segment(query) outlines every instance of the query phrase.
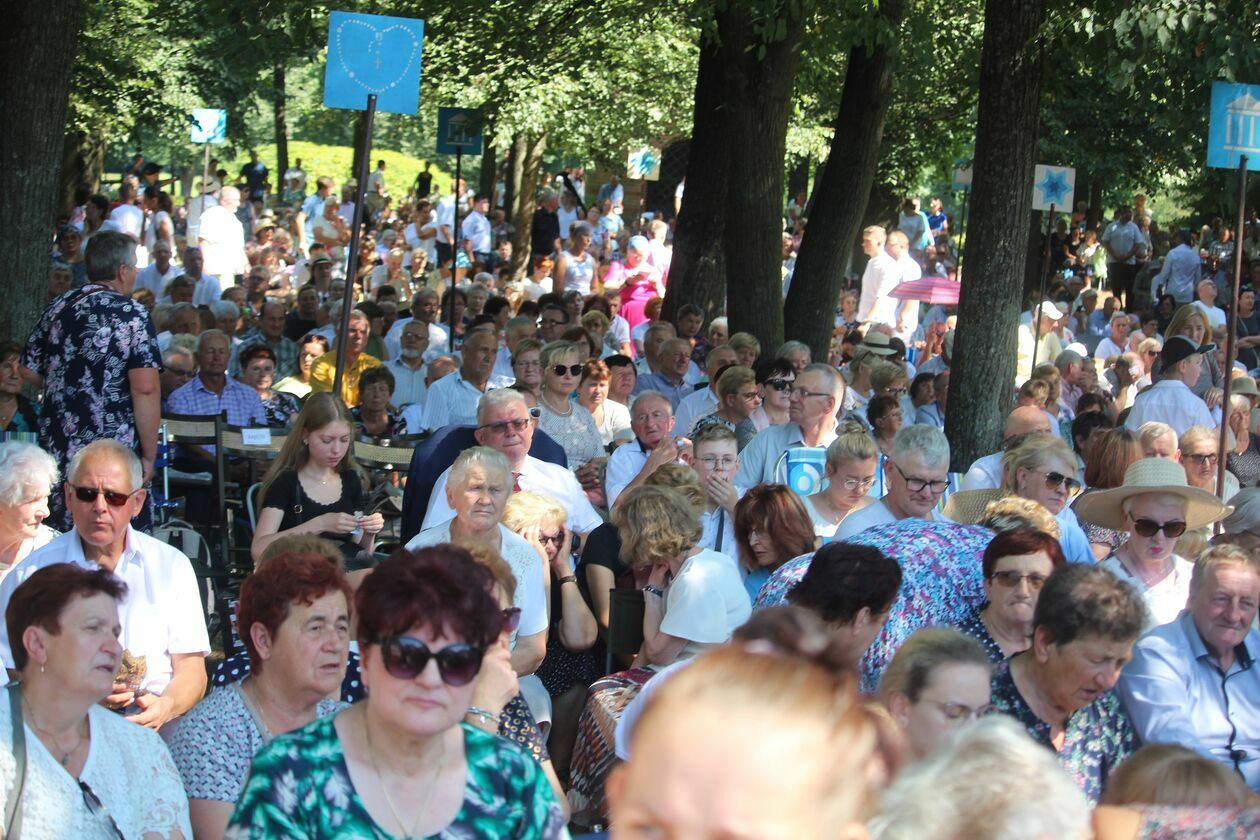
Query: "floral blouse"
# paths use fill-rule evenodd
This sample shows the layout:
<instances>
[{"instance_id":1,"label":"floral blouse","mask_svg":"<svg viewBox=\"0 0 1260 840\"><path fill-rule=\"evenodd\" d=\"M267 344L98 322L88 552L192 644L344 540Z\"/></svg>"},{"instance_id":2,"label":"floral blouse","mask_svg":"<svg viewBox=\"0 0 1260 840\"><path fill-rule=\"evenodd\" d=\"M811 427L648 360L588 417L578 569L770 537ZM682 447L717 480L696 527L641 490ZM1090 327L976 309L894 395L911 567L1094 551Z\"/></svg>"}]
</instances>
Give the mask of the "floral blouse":
<instances>
[{"instance_id":1,"label":"floral blouse","mask_svg":"<svg viewBox=\"0 0 1260 840\"><path fill-rule=\"evenodd\" d=\"M267 398L261 400L268 428L288 429L301 408L301 404L298 398L292 394L272 389Z\"/></svg>"},{"instance_id":2,"label":"floral blouse","mask_svg":"<svg viewBox=\"0 0 1260 840\"><path fill-rule=\"evenodd\" d=\"M1260 809L1181 807L1153 806L1137 806L1142 816L1137 840L1246 840L1260 836Z\"/></svg>"},{"instance_id":3,"label":"floral blouse","mask_svg":"<svg viewBox=\"0 0 1260 840\"><path fill-rule=\"evenodd\" d=\"M1062 749L1057 753L1060 763L1091 802L1097 805L1111 772L1137 748L1136 735L1129 717L1114 691L1108 691L1088 705L1074 712L1068 719ZM1035 740L1053 750L1051 726L1037 717L1020 693L1010 672L1011 659L996 665L992 680L992 706L994 713L1010 715L1024 727Z\"/></svg>"},{"instance_id":4,"label":"floral blouse","mask_svg":"<svg viewBox=\"0 0 1260 840\"><path fill-rule=\"evenodd\" d=\"M357 794L334 723L340 715L320 719L304 728L275 739L255 756L250 775L225 835L226 840L348 837L387 840L393 836L376 824ZM540 766L520 747L462 723L467 769L463 804L453 820L436 836L445 840L468 838L519 838L523 840L568 839L563 813Z\"/></svg>"}]
</instances>

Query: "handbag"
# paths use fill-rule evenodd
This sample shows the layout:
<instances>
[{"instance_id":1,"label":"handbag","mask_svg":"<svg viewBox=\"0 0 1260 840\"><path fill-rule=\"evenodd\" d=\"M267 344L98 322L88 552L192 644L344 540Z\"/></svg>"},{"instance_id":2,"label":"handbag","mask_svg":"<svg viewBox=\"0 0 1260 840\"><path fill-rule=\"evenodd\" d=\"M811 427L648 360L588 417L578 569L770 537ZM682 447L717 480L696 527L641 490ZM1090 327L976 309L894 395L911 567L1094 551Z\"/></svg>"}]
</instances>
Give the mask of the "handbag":
<instances>
[{"instance_id":1,"label":"handbag","mask_svg":"<svg viewBox=\"0 0 1260 840\"><path fill-rule=\"evenodd\" d=\"M26 773L26 754L25 731L21 706L20 683L13 681L7 686L11 710L12 736L12 751L15 763L15 782L13 792L6 801L4 821L4 837L8 840L16 840L20 834L22 817L19 807L22 797Z\"/></svg>"}]
</instances>

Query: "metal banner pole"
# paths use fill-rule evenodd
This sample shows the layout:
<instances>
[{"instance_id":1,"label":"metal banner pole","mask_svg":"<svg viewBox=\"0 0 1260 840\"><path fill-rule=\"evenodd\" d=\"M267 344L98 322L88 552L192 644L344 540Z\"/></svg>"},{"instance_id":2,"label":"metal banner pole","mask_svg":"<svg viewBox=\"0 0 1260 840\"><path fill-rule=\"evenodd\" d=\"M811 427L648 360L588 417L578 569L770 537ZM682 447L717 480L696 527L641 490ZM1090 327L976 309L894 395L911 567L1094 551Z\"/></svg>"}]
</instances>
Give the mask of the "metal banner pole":
<instances>
[{"instance_id":1,"label":"metal banner pole","mask_svg":"<svg viewBox=\"0 0 1260 840\"><path fill-rule=\"evenodd\" d=\"M955 239L965 242L965 234L967 218L968 204L970 189L964 189L963 192L961 216L958 235ZM961 281L961 267L963 259L963 253L964 249L959 242L956 242L958 255L956 263L957 276Z\"/></svg>"},{"instance_id":2,"label":"metal banner pole","mask_svg":"<svg viewBox=\"0 0 1260 840\"><path fill-rule=\"evenodd\" d=\"M455 346L455 327L454 288L456 284L456 268L458 261L458 254L462 244L462 238L459 231L460 215L460 200L461 196L460 185L462 178L462 146L456 149L456 174L454 186L454 219L451 235L453 240L452 245L451 279L448 285L446 294L450 305L450 311L448 352L454 352Z\"/></svg>"},{"instance_id":3,"label":"metal banner pole","mask_svg":"<svg viewBox=\"0 0 1260 840\"><path fill-rule=\"evenodd\" d=\"M1046 298L1051 255L1050 250L1050 236L1053 225L1055 205L1051 204L1047 216L1046 238L1041 285L1038 299L1033 309L1034 333L1034 344L1032 350L1030 369L1030 378L1037 365L1037 355L1039 347L1041 317L1045 314L1040 311L1042 303Z\"/></svg>"},{"instance_id":4,"label":"metal banner pole","mask_svg":"<svg viewBox=\"0 0 1260 840\"><path fill-rule=\"evenodd\" d=\"M364 212L365 187L368 176L372 132L377 103L377 94L369 94L367 104L354 209L352 216L351 234L340 325L338 331L336 371L332 393L341 397L347 351L345 337L347 332L354 300L354 283L359 267L359 241Z\"/></svg>"},{"instance_id":5,"label":"metal banner pole","mask_svg":"<svg viewBox=\"0 0 1260 840\"><path fill-rule=\"evenodd\" d=\"M1246 223L1245 212L1248 156L1240 155L1238 170L1238 207L1235 240L1234 267L1228 316L1225 363L1218 456L1216 486L1217 494L1224 502L1224 476L1227 458L1227 439L1233 365L1236 351L1237 315L1242 266L1243 249L1241 235Z\"/></svg>"}]
</instances>

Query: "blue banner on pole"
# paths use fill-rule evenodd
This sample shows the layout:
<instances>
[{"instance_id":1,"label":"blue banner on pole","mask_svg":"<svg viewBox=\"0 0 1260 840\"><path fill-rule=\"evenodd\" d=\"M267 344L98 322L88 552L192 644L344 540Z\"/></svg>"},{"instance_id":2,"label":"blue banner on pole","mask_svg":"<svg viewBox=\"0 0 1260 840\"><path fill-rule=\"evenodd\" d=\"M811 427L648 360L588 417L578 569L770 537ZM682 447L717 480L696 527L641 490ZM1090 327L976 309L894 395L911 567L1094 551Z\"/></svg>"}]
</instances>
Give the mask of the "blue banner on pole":
<instances>
[{"instance_id":1,"label":"blue banner on pole","mask_svg":"<svg viewBox=\"0 0 1260 840\"><path fill-rule=\"evenodd\" d=\"M226 142L226 134L227 112L221 109L203 109L192 109L191 118L190 142L197 144L220 144Z\"/></svg>"},{"instance_id":2,"label":"blue banner on pole","mask_svg":"<svg viewBox=\"0 0 1260 840\"><path fill-rule=\"evenodd\" d=\"M424 20L397 17L340 12L331 12L329 22L324 99L326 107L365 110L368 94L377 94L377 111L412 114L418 111Z\"/></svg>"},{"instance_id":3,"label":"blue banner on pole","mask_svg":"<svg viewBox=\"0 0 1260 840\"><path fill-rule=\"evenodd\" d=\"M483 141L481 113L477 109L442 107L438 109L438 132L436 150L438 154L456 154L457 152L468 155L481 154Z\"/></svg>"},{"instance_id":4,"label":"blue banner on pole","mask_svg":"<svg viewBox=\"0 0 1260 840\"><path fill-rule=\"evenodd\" d=\"M1260 171L1260 85L1249 85L1214 82L1212 88L1207 163L1208 167L1237 169L1241 155L1248 156L1247 169Z\"/></svg>"}]
</instances>

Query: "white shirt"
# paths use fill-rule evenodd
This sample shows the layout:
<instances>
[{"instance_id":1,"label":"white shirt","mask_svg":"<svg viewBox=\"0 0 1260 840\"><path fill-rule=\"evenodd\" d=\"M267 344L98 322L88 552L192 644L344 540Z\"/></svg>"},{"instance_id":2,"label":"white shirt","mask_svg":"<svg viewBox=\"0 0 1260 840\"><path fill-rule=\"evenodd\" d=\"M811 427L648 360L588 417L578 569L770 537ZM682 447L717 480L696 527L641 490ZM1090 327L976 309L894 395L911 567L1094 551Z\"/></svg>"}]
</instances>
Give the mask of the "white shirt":
<instances>
[{"instance_id":1,"label":"white shirt","mask_svg":"<svg viewBox=\"0 0 1260 840\"><path fill-rule=\"evenodd\" d=\"M1144 630L1174 621L1186 606L1190 590L1190 582L1194 567L1193 563L1175 554L1171 557L1173 568L1170 573L1152 586L1148 586L1126 568L1116 556L1113 554L1098 563L1121 580L1131 585L1142 598L1148 612Z\"/></svg>"},{"instance_id":2,"label":"white shirt","mask_svg":"<svg viewBox=\"0 0 1260 840\"><path fill-rule=\"evenodd\" d=\"M94 703L87 711L91 735L84 767L76 780L47 749L26 720L25 734L27 756L26 777L21 800L22 836L30 838L104 838L114 836L100 816L90 813L80 780L96 795L126 838L148 836L169 837L177 827L187 839L192 837L188 801L183 782L160 735ZM12 724L8 697L0 707L0 809L16 786L16 769L12 748Z\"/></svg>"},{"instance_id":3,"label":"white shirt","mask_svg":"<svg viewBox=\"0 0 1260 840\"><path fill-rule=\"evenodd\" d=\"M840 524L829 542L836 542L843 541L872 527L885 524L891 524L899 521L888 508L882 499L846 517ZM949 522L949 520L935 508L928 512L927 516L920 518L929 521Z\"/></svg>"},{"instance_id":4,"label":"white shirt","mask_svg":"<svg viewBox=\"0 0 1260 840\"><path fill-rule=\"evenodd\" d=\"M896 260L882 250L879 254L869 260L863 273L857 317L859 322L871 322L895 325L897 300L887 296L900 280L900 270Z\"/></svg>"},{"instance_id":5,"label":"white shirt","mask_svg":"<svg viewBox=\"0 0 1260 840\"><path fill-rule=\"evenodd\" d=\"M703 549L686 560L666 589L659 631L687 641L679 655L679 659L693 657L716 645L726 643L737 628L747 621L751 614L751 603L736 561L726 554Z\"/></svg>"},{"instance_id":6,"label":"white shirt","mask_svg":"<svg viewBox=\"0 0 1260 840\"><path fill-rule=\"evenodd\" d=\"M1226 313L1220 307L1212 306L1210 307L1201 301L1196 300L1193 305L1204 314L1208 322L1209 329L1213 329L1226 326L1227 320Z\"/></svg>"},{"instance_id":7,"label":"white shirt","mask_svg":"<svg viewBox=\"0 0 1260 840\"><path fill-rule=\"evenodd\" d=\"M1106 361L1107 359L1127 352L1125 347L1115 343L1109 335L1100 341L1094 353L1094 359L1099 360ZM1049 361L1053 362L1053 358Z\"/></svg>"},{"instance_id":8,"label":"white shirt","mask_svg":"<svg viewBox=\"0 0 1260 840\"><path fill-rule=\"evenodd\" d=\"M195 282L193 294L193 306L200 306L213 304L221 299L222 289L220 281L217 277L208 274L204 274Z\"/></svg>"},{"instance_id":9,"label":"white shirt","mask_svg":"<svg viewBox=\"0 0 1260 840\"><path fill-rule=\"evenodd\" d=\"M538 553L527 541L503 525L499 524L501 540L500 554L512 570L517 582L513 605L521 609L518 635L531 636L546 630L548 626L547 604L544 586L544 576L546 570ZM427 528L407 542L406 548L413 551L420 548L451 542L450 519L441 524ZM516 633L510 642L515 645Z\"/></svg>"},{"instance_id":10,"label":"white shirt","mask_svg":"<svg viewBox=\"0 0 1260 840\"><path fill-rule=\"evenodd\" d=\"M386 362L385 365L395 377L395 385L392 402L394 406L401 408L410 405L424 402L426 394L425 379L427 375L427 365L422 363L417 369L410 368L399 356Z\"/></svg>"},{"instance_id":11,"label":"white shirt","mask_svg":"<svg viewBox=\"0 0 1260 840\"><path fill-rule=\"evenodd\" d=\"M1142 232L1136 224L1131 222L1115 222L1104 232L1100 240L1103 245L1110 245L1108 256L1108 261L1132 265L1136 264L1136 253L1121 261L1111 255L1113 251L1117 256L1126 254L1143 240Z\"/></svg>"},{"instance_id":12,"label":"white shirt","mask_svg":"<svg viewBox=\"0 0 1260 840\"><path fill-rule=\"evenodd\" d=\"M484 392L463 378L461 373L458 369L433 383L425 399L425 408L421 423L421 428L413 431L418 432L424 429L435 429L450 425L476 425L477 404Z\"/></svg>"},{"instance_id":13,"label":"white shirt","mask_svg":"<svg viewBox=\"0 0 1260 840\"><path fill-rule=\"evenodd\" d=\"M612 453L606 465L605 478L605 491L609 509L613 506L620 495L643 469L651 451L643 448L641 442L636 439L620 446Z\"/></svg>"},{"instance_id":14,"label":"white shirt","mask_svg":"<svg viewBox=\"0 0 1260 840\"><path fill-rule=\"evenodd\" d=\"M758 433L740 454L740 467L734 480L737 485L749 487L764 483L781 483L779 466L788 448L806 447L800 425L789 422L784 424L771 426ZM837 436L834 427L826 432L817 446L825 449Z\"/></svg>"},{"instance_id":15,"label":"white shirt","mask_svg":"<svg viewBox=\"0 0 1260 840\"><path fill-rule=\"evenodd\" d=\"M488 388L495 389L509 387L515 382L515 374L511 362L511 352L505 343L498 350L488 383Z\"/></svg>"},{"instance_id":16,"label":"white shirt","mask_svg":"<svg viewBox=\"0 0 1260 840\"><path fill-rule=\"evenodd\" d=\"M961 483L960 490L996 489L1000 487L1002 474L1001 462L1004 452L1000 450L998 452L983 456L975 461L964 476Z\"/></svg>"},{"instance_id":17,"label":"white shirt","mask_svg":"<svg viewBox=\"0 0 1260 840\"><path fill-rule=\"evenodd\" d=\"M108 218L118 230L134 237L139 241L144 220L144 212L138 207L132 204L121 204L111 210Z\"/></svg>"},{"instance_id":18,"label":"white shirt","mask_svg":"<svg viewBox=\"0 0 1260 840\"><path fill-rule=\"evenodd\" d=\"M675 422L670 435L674 437L685 437L690 436L691 430L696 420L713 412L719 407L719 399L710 386L690 394L681 400L675 412Z\"/></svg>"},{"instance_id":19,"label":"white shirt","mask_svg":"<svg viewBox=\"0 0 1260 840\"><path fill-rule=\"evenodd\" d=\"M141 687L155 695L164 692L172 676L171 656L178 654L209 654L210 646L196 579L189 559L175 548L128 526L126 546L114 573L127 584L128 592L118 608L122 631L120 642L132 655L147 658L147 672ZM0 583L0 611L6 610L14 590L36 570L59 563L73 563L91 571L99 567L85 558L77 529L72 529L14 566ZM6 626L0 629L0 650L7 668L14 668Z\"/></svg>"},{"instance_id":20,"label":"white shirt","mask_svg":"<svg viewBox=\"0 0 1260 840\"><path fill-rule=\"evenodd\" d=\"M468 216L461 220L461 240L468 240L474 253L489 253L492 249L492 232L490 224L483 214L477 211L472 211Z\"/></svg>"},{"instance_id":21,"label":"white shirt","mask_svg":"<svg viewBox=\"0 0 1260 840\"><path fill-rule=\"evenodd\" d=\"M568 514L567 526L571 532L588 533L604 522L587 499L579 483L568 469L527 455L516 478L521 489L550 497L562 506ZM449 468L444 471L435 484L421 529L448 521L454 517L454 511L446 501L445 488L450 472Z\"/></svg>"},{"instance_id":22,"label":"white shirt","mask_svg":"<svg viewBox=\"0 0 1260 840\"><path fill-rule=\"evenodd\" d=\"M603 422L598 425L602 440L605 446L615 440L632 440L634 436L631 426L631 418L628 409L625 405L607 398L603 405Z\"/></svg>"},{"instance_id":23,"label":"white shirt","mask_svg":"<svg viewBox=\"0 0 1260 840\"><path fill-rule=\"evenodd\" d=\"M1197 396L1180 380L1163 379L1137 396L1124 426L1135 433L1143 423L1154 421L1164 422L1173 428L1179 438L1188 428L1200 424L1210 429L1215 428L1218 424L1202 399Z\"/></svg>"},{"instance_id":24,"label":"white shirt","mask_svg":"<svg viewBox=\"0 0 1260 840\"><path fill-rule=\"evenodd\" d=\"M178 276L182 273L181 269L172 262L165 273L159 271L155 262L151 261L149 265L137 272L135 289L149 289L154 295L156 299L165 296L164 288L166 283Z\"/></svg>"},{"instance_id":25,"label":"white shirt","mask_svg":"<svg viewBox=\"0 0 1260 840\"><path fill-rule=\"evenodd\" d=\"M435 239L439 243L451 244L451 239L444 232L444 228L453 233L453 229L455 217L455 210L454 197L449 195L439 200L436 210L436 221L437 231Z\"/></svg>"},{"instance_id":26,"label":"white shirt","mask_svg":"<svg viewBox=\"0 0 1260 840\"><path fill-rule=\"evenodd\" d=\"M206 209L202 215L198 235L204 260L204 271L219 277L232 278L246 273L245 242L244 228L233 212L219 205Z\"/></svg>"},{"instance_id":27,"label":"white shirt","mask_svg":"<svg viewBox=\"0 0 1260 840\"><path fill-rule=\"evenodd\" d=\"M909 299L896 301L896 317L893 324L894 328L899 321L902 325L902 329L896 331L896 336L907 342L914 335L919 325L920 300ZM906 252L896 262L899 273L898 282L908 282L920 279L922 275L922 270L918 263Z\"/></svg>"}]
</instances>

